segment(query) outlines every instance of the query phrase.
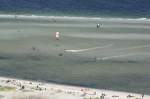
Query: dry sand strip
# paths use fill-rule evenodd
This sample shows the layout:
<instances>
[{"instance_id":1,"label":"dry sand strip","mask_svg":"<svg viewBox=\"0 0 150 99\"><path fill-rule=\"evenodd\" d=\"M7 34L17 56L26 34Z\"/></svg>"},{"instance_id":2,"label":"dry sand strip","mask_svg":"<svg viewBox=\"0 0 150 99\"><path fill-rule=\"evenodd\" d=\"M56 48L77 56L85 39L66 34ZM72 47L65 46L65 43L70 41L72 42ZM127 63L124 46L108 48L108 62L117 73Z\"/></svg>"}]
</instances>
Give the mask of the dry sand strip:
<instances>
[{"instance_id":1,"label":"dry sand strip","mask_svg":"<svg viewBox=\"0 0 150 99\"><path fill-rule=\"evenodd\" d=\"M24 80L9 78L4 77L0 77L0 88L8 86L8 87L12 87L16 89L14 90L0 90L0 99L150 99L150 95L139 94L133 93L121 92L108 90L92 89L93 88L77 87L73 86L56 84L50 83L35 82L35 81Z\"/></svg>"}]
</instances>

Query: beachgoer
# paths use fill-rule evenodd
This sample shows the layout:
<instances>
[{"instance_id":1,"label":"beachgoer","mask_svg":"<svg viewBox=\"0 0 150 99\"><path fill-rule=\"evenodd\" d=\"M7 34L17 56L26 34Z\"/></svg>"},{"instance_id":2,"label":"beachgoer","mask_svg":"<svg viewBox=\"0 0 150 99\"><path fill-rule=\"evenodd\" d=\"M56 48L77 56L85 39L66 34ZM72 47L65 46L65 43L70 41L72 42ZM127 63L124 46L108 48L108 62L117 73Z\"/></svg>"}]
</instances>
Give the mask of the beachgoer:
<instances>
[{"instance_id":1,"label":"beachgoer","mask_svg":"<svg viewBox=\"0 0 150 99\"><path fill-rule=\"evenodd\" d=\"M59 40L60 36L60 33L58 32L56 32L55 35L56 40Z\"/></svg>"},{"instance_id":2,"label":"beachgoer","mask_svg":"<svg viewBox=\"0 0 150 99\"><path fill-rule=\"evenodd\" d=\"M142 95L142 99L144 98L144 92Z\"/></svg>"},{"instance_id":3,"label":"beachgoer","mask_svg":"<svg viewBox=\"0 0 150 99\"><path fill-rule=\"evenodd\" d=\"M100 26L100 24L97 24L97 28L101 27Z\"/></svg>"}]
</instances>

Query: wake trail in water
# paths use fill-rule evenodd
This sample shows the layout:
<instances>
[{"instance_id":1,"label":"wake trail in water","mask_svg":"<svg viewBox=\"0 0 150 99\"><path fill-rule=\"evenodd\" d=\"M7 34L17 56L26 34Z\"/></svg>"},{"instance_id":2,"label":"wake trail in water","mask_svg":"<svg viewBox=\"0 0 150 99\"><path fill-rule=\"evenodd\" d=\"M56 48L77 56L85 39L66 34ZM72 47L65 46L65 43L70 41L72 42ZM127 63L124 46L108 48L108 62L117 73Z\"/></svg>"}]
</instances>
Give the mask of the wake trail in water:
<instances>
[{"instance_id":1,"label":"wake trail in water","mask_svg":"<svg viewBox=\"0 0 150 99\"><path fill-rule=\"evenodd\" d=\"M84 49L72 50L63 50L66 52L74 52L75 53L87 51L99 49L108 48L114 45L112 44L108 44L110 45L106 45L101 47L96 47Z\"/></svg>"},{"instance_id":2,"label":"wake trail in water","mask_svg":"<svg viewBox=\"0 0 150 99\"><path fill-rule=\"evenodd\" d=\"M124 54L111 56L107 56L102 58L97 58L97 60L104 60L116 58L126 57L140 55L146 55L148 53L127 53L129 54ZM118 49L110 50L113 51L119 51L129 50L133 49L131 50L136 49L143 48L150 47L150 44L146 45L143 45L131 47Z\"/></svg>"},{"instance_id":3,"label":"wake trail in water","mask_svg":"<svg viewBox=\"0 0 150 99\"><path fill-rule=\"evenodd\" d=\"M127 57L131 56L144 55L148 55L150 53L129 53L127 54L117 55L104 57L102 58L97 58L97 60L106 60L116 58Z\"/></svg>"},{"instance_id":4,"label":"wake trail in water","mask_svg":"<svg viewBox=\"0 0 150 99\"><path fill-rule=\"evenodd\" d=\"M135 49L143 48L150 47L150 44L146 45L143 45L131 47L125 48L115 49L111 51L122 51L126 50Z\"/></svg>"}]
</instances>

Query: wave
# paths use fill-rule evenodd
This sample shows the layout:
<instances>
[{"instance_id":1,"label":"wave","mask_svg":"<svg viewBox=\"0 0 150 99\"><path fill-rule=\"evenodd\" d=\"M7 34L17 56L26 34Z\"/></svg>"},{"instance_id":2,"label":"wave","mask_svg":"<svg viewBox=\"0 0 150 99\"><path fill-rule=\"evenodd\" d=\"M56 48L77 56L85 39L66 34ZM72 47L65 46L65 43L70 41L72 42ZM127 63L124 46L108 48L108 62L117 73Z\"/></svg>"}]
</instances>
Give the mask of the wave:
<instances>
[{"instance_id":1,"label":"wave","mask_svg":"<svg viewBox=\"0 0 150 99\"><path fill-rule=\"evenodd\" d=\"M107 18L97 17L83 17L69 16L50 16L36 15L22 15L8 14L0 14L0 19L4 18L8 18L13 19L11 18L18 19L36 19L34 20L38 19L37 20L41 19L42 20L57 19L73 20L87 20L91 21L89 20L94 21L94 20L97 21L95 20L108 21L150 21L150 19L146 18L109 18L105 17Z\"/></svg>"}]
</instances>

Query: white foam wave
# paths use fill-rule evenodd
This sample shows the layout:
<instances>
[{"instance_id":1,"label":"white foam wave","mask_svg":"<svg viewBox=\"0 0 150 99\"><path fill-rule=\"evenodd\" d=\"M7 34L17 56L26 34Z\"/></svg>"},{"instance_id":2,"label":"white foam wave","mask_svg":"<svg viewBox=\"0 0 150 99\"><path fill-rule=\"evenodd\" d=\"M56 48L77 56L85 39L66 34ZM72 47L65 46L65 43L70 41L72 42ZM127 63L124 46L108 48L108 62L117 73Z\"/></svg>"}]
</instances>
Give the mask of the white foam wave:
<instances>
[{"instance_id":1,"label":"white foam wave","mask_svg":"<svg viewBox=\"0 0 150 99\"><path fill-rule=\"evenodd\" d=\"M65 16L50 16L36 15L22 15L8 14L0 14L0 18L13 18L28 19L52 19L52 18L56 19L60 19L75 20L100 20L115 21L122 21L126 20L131 21L150 21L150 19L146 18L108 18L94 17L79 17Z\"/></svg>"}]
</instances>

